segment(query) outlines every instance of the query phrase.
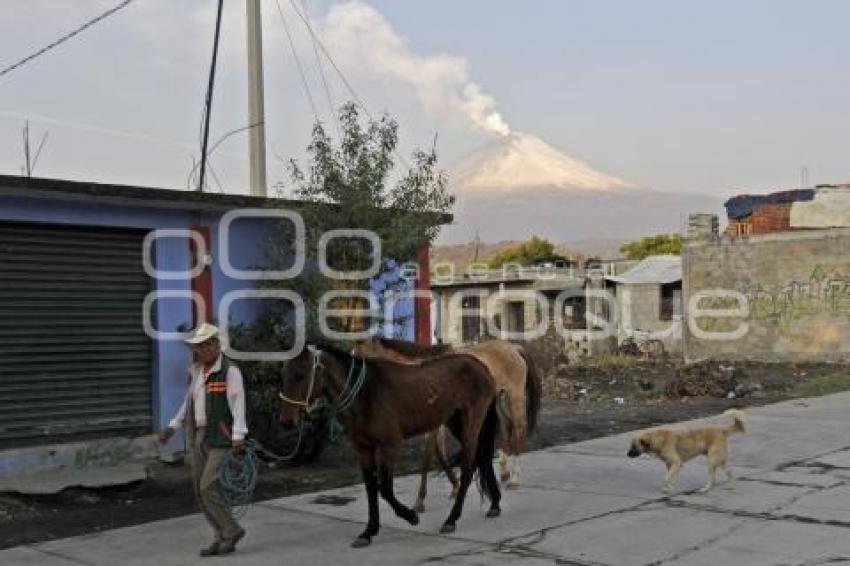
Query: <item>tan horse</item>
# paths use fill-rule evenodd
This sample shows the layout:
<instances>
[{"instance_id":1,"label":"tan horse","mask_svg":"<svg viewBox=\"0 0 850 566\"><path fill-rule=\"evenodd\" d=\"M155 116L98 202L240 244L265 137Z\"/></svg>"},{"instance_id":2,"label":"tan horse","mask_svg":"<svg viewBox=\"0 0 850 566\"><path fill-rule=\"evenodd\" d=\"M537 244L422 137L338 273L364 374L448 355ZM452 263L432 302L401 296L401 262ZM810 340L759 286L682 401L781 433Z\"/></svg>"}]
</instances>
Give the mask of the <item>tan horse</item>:
<instances>
[{"instance_id":1,"label":"tan horse","mask_svg":"<svg viewBox=\"0 0 850 566\"><path fill-rule=\"evenodd\" d=\"M523 452L526 437L535 430L540 409L541 381L533 361L523 348L502 340L489 340L459 351L471 354L480 360L489 370L495 386L502 395L502 401L498 405L501 429L499 458L502 479L510 489L519 486L519 455ZM368 341L358 343L355 349L357 355L391 360L404 363L417 363L421 360L455 351L451 346L421 346L404 341L376 337ZM420 511L424 508L424 499L427 494L427 474L430 468L430 458L435 455L442 465L454 487L457 488L457 480L445 464L444 430L436 430L429 435L420 465L421 476L420 489L414 508ZM513 458L512 466L508 466L508 454Z\"/></svg>"}]
</instances>

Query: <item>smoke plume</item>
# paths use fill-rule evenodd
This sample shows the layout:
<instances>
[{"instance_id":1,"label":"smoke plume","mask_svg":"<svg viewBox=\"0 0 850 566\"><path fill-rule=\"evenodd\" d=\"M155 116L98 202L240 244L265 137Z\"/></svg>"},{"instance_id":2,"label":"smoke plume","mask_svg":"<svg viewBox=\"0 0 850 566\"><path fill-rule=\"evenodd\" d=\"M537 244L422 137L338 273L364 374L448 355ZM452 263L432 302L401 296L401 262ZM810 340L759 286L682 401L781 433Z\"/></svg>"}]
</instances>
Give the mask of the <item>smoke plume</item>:
<instances>
[{"instance_id":1,"label":"smoke plume","mask_svg":"<svg viewBox=\"0 0 850 566\"><path fill-rule=\"evenodd\" d=\"M483 92L479 86L470 80L466 61L462 58L445 54L422 56L412 53L404 41L381 14L370 6L358 0L351 1L333 6L322 24L322 35L334 56L344 62L345 68L359 68L390 76L412 87L425 108L439 112L448 112L465 117L475 128L503 136L510 134L510 128L496 109L496 103L493 97Z\"/></svg>"}]
</instances>

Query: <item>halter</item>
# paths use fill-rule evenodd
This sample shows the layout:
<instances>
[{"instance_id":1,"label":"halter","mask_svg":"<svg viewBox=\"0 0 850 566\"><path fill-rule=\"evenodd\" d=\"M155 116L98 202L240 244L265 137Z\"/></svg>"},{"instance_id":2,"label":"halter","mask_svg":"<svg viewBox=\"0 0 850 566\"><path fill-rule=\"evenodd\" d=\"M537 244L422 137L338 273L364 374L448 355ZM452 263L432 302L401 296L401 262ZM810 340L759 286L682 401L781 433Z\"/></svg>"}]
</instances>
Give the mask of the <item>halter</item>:
<instances>
[{"instance_id":1,"label":"halter","mask_svg":"<svg viewBox=\"0 0 850 566\"><path fill-rule=\"evenodd\" d=\"M346 382L339 396L333 404L335 412L342 412L351 406L365 383L367 371L367 361L363 358L358 376L352 381L356 359L352 359ZM322 404L322 399L318 398L311 403L310 399L313 393L319 370L325 368L321 361L321 350L310 349L312 357L311 369L307 392L304 400L293 399L279 392L279 398L285 402L304 409L308 416Z\"/></svg>"},{"instance_id":2,"label":"halter","mask_svg":"<svg viewBox=\"0 0 850 566\"><path fill-rule=\"evenodd\" d=\"M295 406L303 408L308 416L320 405L320 400L316 399L313 403L310 403L310 398L312 395L315 385L316 377L319 369L324 367L321 361L321 351L311 349L312 360L312 364L307 393L303 401L293 399L286 396L281 392L278 393L280 399L287 403Z\"/></svg>"}]
</instances>

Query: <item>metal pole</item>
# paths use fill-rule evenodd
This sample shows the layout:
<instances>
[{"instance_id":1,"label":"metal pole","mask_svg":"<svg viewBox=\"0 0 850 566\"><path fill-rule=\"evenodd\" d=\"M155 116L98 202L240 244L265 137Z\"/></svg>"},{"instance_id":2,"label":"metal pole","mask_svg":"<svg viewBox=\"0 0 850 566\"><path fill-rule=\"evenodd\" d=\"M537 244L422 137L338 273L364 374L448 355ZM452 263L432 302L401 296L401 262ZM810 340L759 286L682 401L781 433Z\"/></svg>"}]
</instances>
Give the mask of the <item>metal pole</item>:
<instances>
[{"instance_id":1,"label":"metal pole","mask_svg":"<svg viewBox=\"0 0 850 566\"><path fill-rule=\"evenodd\" d=\"M249 131L250 163L250 191L253 196L265 197L267 193L265 143L264 102L262 47L262 32L260 0L246 0L248 69L249 75L249 123L251 127Z\"/></svg>"},{"instance_id":2,"label":"metal pole","mask_svg":"<svg viewBox=\"0 0 850 566\"><path fill-rule=\"evenodd\" d=\"M198 191L203 192L204 188L206 168L210 118L211 112L214 86L217 57L219 42L223 0L219 0L218 5L212 57L211 65L209 75L209 80L206 99L203 136Z\"/></svg>"}]
</instances>

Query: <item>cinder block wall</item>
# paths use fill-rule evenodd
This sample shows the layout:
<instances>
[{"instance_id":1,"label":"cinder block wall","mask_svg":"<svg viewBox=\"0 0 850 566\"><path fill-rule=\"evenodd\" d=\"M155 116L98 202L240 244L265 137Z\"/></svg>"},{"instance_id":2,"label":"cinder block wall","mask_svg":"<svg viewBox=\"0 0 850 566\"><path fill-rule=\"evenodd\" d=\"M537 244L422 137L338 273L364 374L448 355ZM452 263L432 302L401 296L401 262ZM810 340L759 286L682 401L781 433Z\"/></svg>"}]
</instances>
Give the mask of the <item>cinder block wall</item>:
<instances>
[{"instance_id":1,"label":"cinder block wall","mask_svg":"<svg viewBox=\"0 0 850 566\"><path fill-rule=\"evenodd\" d=\"M733 238L713 235L688 240L683 251L684 345L686 359L782 361L850 361L850 229L833 229L821 231L798 231ZM711 289L738 291L746 297L747 317L694 319L690 303L697 292ZM746 333L738 339L707 339L694 335L693 324L701 331L716 332L731 331L745 324ZM736 302L711 299L701 301L700 308L737 308Z\"/></svg>"},{"instance_id":2,"label":"cinder block wall","mask_svg":"<svg viewBox=\"0 0 850 566\"><path fill-rule=\"evenodd\" d=\"M666 321L660 320L661 299L661 286L657 284L637 284L633 285L619 285L617 297L621 320L621 335L617 338L624 339L628 329L643 331L650 331L657 334L654 338L662 340L666 353L678 353L681 348L681 322L677 320L673 321Z\"/></svg>"}]
</instances>

